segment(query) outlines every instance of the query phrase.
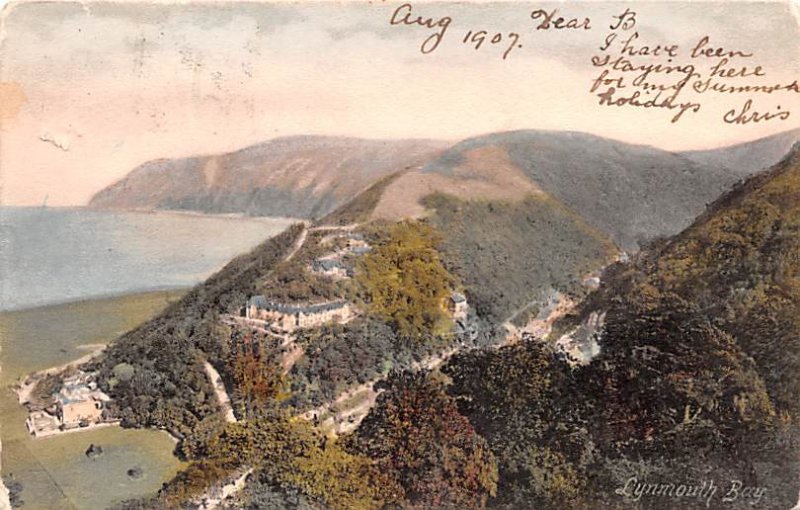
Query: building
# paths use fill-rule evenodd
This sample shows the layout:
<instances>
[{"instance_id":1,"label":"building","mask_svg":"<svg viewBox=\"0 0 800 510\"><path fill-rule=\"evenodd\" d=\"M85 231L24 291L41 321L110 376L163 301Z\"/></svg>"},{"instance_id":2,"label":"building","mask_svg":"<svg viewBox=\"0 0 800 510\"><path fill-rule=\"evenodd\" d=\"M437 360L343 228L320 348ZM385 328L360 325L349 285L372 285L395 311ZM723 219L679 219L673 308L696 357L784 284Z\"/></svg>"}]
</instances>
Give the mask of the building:
<instances>
[{"instance_id":1,"label":"building","mask_svg":"<svg viewBox=\"0 0 800 510\"><path fill-rule=\"evenodd\" d=\"M94 424L102 420L103 403L110 398L99 390L96 383L89 374L80 371L74 375L64 378L62 387L56 397L59 404L60 419L64 428L73 428L85 424Z\"/></svg>"},{"instance_id":2,"label":"building","mask_svg":"<svg viewBox=\"0 0 800 510\"><path fill-rule=\"evenodd\" d=\"M75 428L83 424L87 425L96 423L101 421L103 410L102 403L89 398L88 400L78 400L62 402L61 409L61 422L65 428Z\"/></svg>"},{"instance_id":3,"label":"building","mask_svg":"<svg viewBox=\"0 0 800 510\"><path fill-rule=\"evenodd\" d=\"M297 329L318 327L330 322L344 323L352 318L353 312L350 304L345 301L338 301L310 304L284 304L267 301L264 296L254 296L249 299L244 313L248 319L255 319L267 321L275 328L287 332L291 332Z\"/></svg>"},{"instance_id":4,"label":"building","mask_svg":"<svg viewBox=\"0 0 800 510\"><path fill-rule=\"evenodd\" d=\"M44 437L58 433L61 427L61 423L58 417L44 411L32 411L26 420L26 426L29 433L35 437Z\"/></svg>"},{"instance_id":5,"label":"building","mask_svg":"<svg viewBox=\"0 0 800 510\"><path fill-rule=\"evenodd\" d=\"M347 234L347 244L349 248L364 247L369 247L369 245L364 238L363 234L359 233L354 233L352 232Z\"/></svg>"},{"instance_id":6,"label":"building","mask_svg":"<svg viewBox=\"0 0 800 510\"><path fill-rule=\"evenodd\" d=\"M453 320L461 320L466 319L469 307L465 296L460 293L454 292L451 296L449 302L449 309L453 316Z\"/></svg>"},{"instance_id":7,"label":"building","mask_svg":"<svg viewBox=\"0 0 800 510\"><path fill-rule=\"evenodd\" d=\"M345 278L350 277L350 273L351 273L341 260L328 258L326 259L316 259L312 264L312 271L318 274L335 278Z\"/></svg>"},{"instance_id":8,"label":"building","mask_svg":"<svg viewBox=\"0 0 800 510\"><path fill-rule=\"evenodd\" d=\"M109 396L101 391L97 385L94 374L85 372L81 370L70 370L68 375L64 375L61 381L61 387L57 393L52 394L52 403L44 409L28 405L29 413L26 425L30 433L36 437L45 437L62 432L84 427L101 425L115 422L104 415L105 403L111 400Z\"/></svg>"}]
</instances>

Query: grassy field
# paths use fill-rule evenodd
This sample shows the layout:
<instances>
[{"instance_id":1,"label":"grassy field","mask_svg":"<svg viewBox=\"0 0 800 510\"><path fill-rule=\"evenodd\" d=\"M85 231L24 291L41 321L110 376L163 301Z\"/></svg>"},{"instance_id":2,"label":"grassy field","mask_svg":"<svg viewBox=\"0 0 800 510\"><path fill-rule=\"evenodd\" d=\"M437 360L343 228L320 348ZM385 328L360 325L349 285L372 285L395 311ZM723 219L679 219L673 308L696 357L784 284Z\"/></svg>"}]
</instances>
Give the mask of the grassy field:
<instances>
[{"instance_id":1,"label":"grassy field","mask_svg":"<svg viewBox=\"0 0 800 510\"><path fill-rule=\"evenodd\" d=\"M24 425L26 413L10 387L24 374L65 363L87 353L79 347L86 344L107 343L123 332L134 327L161 310L170 302L181 296L184 291L160 291L57 305L0 314L0 338L2 342L0 382L0 437L2 441L2 475L11 475L24 486L22 494L26 509L102 509L119 500L144 495L156 490L182 466L172 453L174 445L167 433L151 430L129 430L113 427L43 439L34 440L28 435ZM103 446L104 454L95 460L87 459L83 452L93 443ZM127 477L127 470L135 467L141 468L145 475L138 479Z\"/></svg>"}]
</instances>

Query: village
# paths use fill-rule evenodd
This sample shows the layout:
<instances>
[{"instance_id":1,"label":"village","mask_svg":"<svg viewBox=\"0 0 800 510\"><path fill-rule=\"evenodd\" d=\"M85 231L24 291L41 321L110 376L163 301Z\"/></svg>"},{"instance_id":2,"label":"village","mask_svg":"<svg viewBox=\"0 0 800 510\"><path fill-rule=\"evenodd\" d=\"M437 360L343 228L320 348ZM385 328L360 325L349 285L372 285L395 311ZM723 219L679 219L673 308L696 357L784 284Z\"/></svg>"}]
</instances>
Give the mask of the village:
<instances>
[{"instance_id":1,"label":"village","mask_svg":"<svg viewBox=\"0 0 800 510\"><path fill-rule=\"evenodd\" d=\"M331 322L346 324L360 313L351 303L343 300L309 303L285 303L270 301L265 296L257 295L250 298L244 307L241 314L246 322L269 329L272 334L287 335L299 329L315 328ZM361 233L347 231L329 235L321 241L321 245L332 244L337 240L344 240L344 247L314 259L306 269L316 275L338 281L352 278L354 273L354 259L370 252L372 248ZM465 319L468 308L464 294L453 293L449 303L449 308L455 320Z\"/></svg>"},{"instance_id":2,"label":"village","mask_svg":"<svg viewBox=\"0 0 800 510\"><path fill-rule=\"evenodd\" d=\"M295 342L298 330L318 328L327 324L346 324L364 313L354 304L342 299L306 303L274 301L263 295L250 296L238 315L227 315L222 317L223 323L231 327L245 328L277 340L282 367L285 374L303 354L303 348ZM340 434L353 430L360 422L374 402L378 393L373 387L374 380L350 389L328 404L302 413L301 417L316 423L327 433ZM354 275L354 263L356 258L370 252L372 248L362 235L346 228L341 231L330 234L323 238L320 244L338 246L331 251L312 260L304 269L310 273L336 281L350 280ZM470 310L466 296L462 293L453 291L447 300L446 307L454 323L464 325ZM439 364L455 351L448 351L421 361L416 365L432 367ZM221 400L228 400L227 395L222 395Z\"/></svg>"},{"instance_id":3,"label":"village","mask_svg":"<svg viewBox=\"0 0 800 510\"><path fill-rule=\"evenodd\" d=\"M110 397L101 391L93 374L78 369L74 362L57 373L49 371L29 376L19 389L20 402L28 407L27 430L36 438L118 424L119 420L109 415L107 408ZM273 300L264 295L251 295L236 314L222 315L221 322L229 327L246 329L276 340L283 370L287 373L305 351L294 341L299 330L318 328L328 324L346 324L362 314L355 303L342 299L313 302L293 302ZM361 234L345 229L323 237L321 245L332 245L331 251L310 261L304 270L335 282L353 279L356 258L370 252L372 248ZM377 395L370 382L358 387L352 388L327 405L302 413L302 417L321 424L329 433L340 434L354 429L372 405ZM574 303L561 293L553 291L537 300L542 304L539 313L524 327L518 328L506 323L509 333L506 343L512 343L526 333L541 337L548 335L554 321L573 307ZM560 338L555 346L572 363L585 363L596 354L597 347L593 337L603 317L592 317L588 324ZM236 421L226 389L217 371L206 361L205 369L221 403L226 421ZM453 291L447 301L447 308L455 324L464 324L470 310L466 295ZM459 348L419 362L420 367L433 368ZM582 285L595 289L600 279L594 274L585 276Z\"/></svg>"},{"instance_id":4,"label":"village","mask_svg":"<svg viewBox=\"0 0 800 510\"><path fill-rule=\"evenodd\" d=\"M245 327L280 340L283 372L288 372L292 366L303 354L303 349L294 341L297 330L317 328L330 323L346 324L361 314L355 304L342 300L307 303L275 302L262 295L250 296L238 316L230 315L223 318L225 324L236 327ZM505 340L495 347L500 347L518 342L528 335L542 339L549 336L556 321L571 311L578 304L567 295L554 289L550 289L519 310L503 323L507 333ZM343 391L336 399L301 414L302 418L312 421L328 434L339 435L354 430L372 406L381 390L374 388L375 379ZM337 239L345 239L345 247L316 258L305 269L335 281L347 280L354 276L353 258L369 252L371 247L362 236L347 229L344 233L339 232L326 237L323 242L331 243ZM555 350L568 363L573 366L586 364L599 353L598 333L602 328L604 315L593 314L581 326L563 334L554 343ZM455 324L463 327L471 310L465 294L453 291L447 300L446 307ZM414 363L414 368L434 369L465 345L457 345L450 349ZM525 311L533 304L538 308L538 313L523 326L517 327L512 324L514 316ZM583 276L580 283L585 289L592 290L599 288L601 270ZM226 400L228 395L223 395L221 400ZM624 252L620 260L626 259Z\"/></svg>"},{"instance_id":5,"label":"village","mask_svg":"<svg viewBox=\"0 0 800 510\"><path fill-rule=\"evenodd\" d=\"M108 411L109 396L99 388L96 374L79 369L80 364L74 363L55 371L51 370L32 375L24 382L20 392L20 401L30 409L26 425L32 437L41 438L120 424ZM276 340L283 372L287 373L305 351L295 340L301 330L319 328L331 324L346 324L364 314L358 304L342 298L305 302L275 299L266 293L249 296L237 313L220 316L221 322L229 327L252 331ZM337 395L334 399L312 409L305 409L297 416L313 423L323 433L334 437L354 431L374 405L382 389L376 384L377 380L368 380ZM345 282L354 278L357 259L373 249L361 234L346 229L326 235L319 244L330 247L327 252L304 263L303 271L333 282ZM507 323L508 334L503 345L519 341L525 333L543 338L549 334L554 322L574 307L575 303L563 294L552 289L536 299L538 313L523 326L516 328ZM596 354L595 334L602 324L603 317L592 317L588 324L561 337L555 346L572 363L584 363ZM208 360L203 362L204 369L213 387L225 421L231 423L238 421L222 377ZM219 487L197 500L200 508L215 508L220 501L240 490L252 467L248 467L234 480ZM452 291L447 299L446 307L457 328L466 325L470 310L467 298L462 292ZM414 362L411 368L433 370L455 353L470 346L458 344L445 351L434 354ZM585 276L581 283L588 288L596 288L599 283L598 274ZM284 260L288 260L296 254L305 241L304 235L294 249ZM103 449L92 444L86 456Z\"/></svg>"}]
</instances>

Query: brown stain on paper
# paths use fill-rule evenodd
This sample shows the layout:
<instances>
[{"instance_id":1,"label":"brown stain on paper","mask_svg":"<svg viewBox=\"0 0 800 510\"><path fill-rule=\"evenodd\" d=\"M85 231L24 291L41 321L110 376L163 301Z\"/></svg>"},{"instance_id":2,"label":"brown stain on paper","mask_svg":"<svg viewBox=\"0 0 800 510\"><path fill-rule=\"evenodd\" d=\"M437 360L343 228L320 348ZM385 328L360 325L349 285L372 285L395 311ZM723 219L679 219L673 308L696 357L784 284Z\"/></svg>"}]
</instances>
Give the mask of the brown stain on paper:
<instances>
[{"instance_id":1,"label":"brown stain on paper","mask_svg":"<svg viewBox=\"0 0 800 510\"><path fill-rule=\"evenodd\" d=\"M5 122L16 118L27 99L23 89L17 82L0 82L0 125Z\"/></svg>"}]
</instances>

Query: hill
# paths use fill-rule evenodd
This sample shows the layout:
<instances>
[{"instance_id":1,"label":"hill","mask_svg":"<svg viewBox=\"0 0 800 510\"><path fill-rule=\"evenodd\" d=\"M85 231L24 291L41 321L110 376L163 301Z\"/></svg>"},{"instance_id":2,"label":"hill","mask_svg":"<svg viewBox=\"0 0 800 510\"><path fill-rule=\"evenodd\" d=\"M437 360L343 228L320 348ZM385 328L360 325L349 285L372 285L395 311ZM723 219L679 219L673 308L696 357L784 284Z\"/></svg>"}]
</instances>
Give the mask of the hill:
<instances>
[{"instance_id":1,"label":"hill","mask_svg":"<svg viewBox=\"0 0 800 510\"><path fill-rule=\"evenodd\" d=\"M156 209L197 211L207 213L239 213L254 216L276 216L306 218L320 217L350 200L365 188L385 176L426 161L444 147L440 142L419 140L392 141L329 137L299 136L277 139L225 154L150 161L133 170L125 178L93 195L89 207L123 209Z\"/></svg>"},{"instance_id":2,"label":"hill","mask_svg":"<svg viewBox=\"0 0 800 510\"><path fill-rule=\"evenodd\" d=\"M756 170L764 170L777 163L791 148L800 138L800 128L748 142L710 150L688 151L680 153L684 157L701 164L726 168L739 177L746 177Z\"/></svg>"},{"instance_id":3,"label":"hill","mask_svg":"<svg viewBox=\"0 0 800 510\"><path fill-rule=\"evenodd\" d=\"M387 141L315 136L300 136L276 139L231 153L147 162L118 182L94 195L89 205L97 208L190 210L208 213L239 213L248 215L320 218L347 203L373 184L382 182L370 197L371 219L396 220L428 214L423 200L434 193L447 194L463 200L521 201L530 195L550 195L627 251L636 250L644 241L677 233L733 183L775 162L798 137L798 129L749 143L708 151L674 153L647 146L634 145L583 133L527 130L477 136L450 146L442 142L418 140Z\"/></svg>"},{"instance_id":4,"label":"hill","mask_svg":"<svg viewBox=\"0 0 800 510\"><path fill-rule=\"evenodd\" d=\"M536 193L517 201L487 200L465 201L450 195L438 194L425 198L424 203L432 212L425 220L442 232L441 250L447 267L462 280L470 303L480 318L496 326L527 310L532 311L543 305L554 290L567 294L581 293L581 278L607 265L618 252L611 240L557 200L546 194Z\"/></svg>"},{"instance_id":5,"label":"hill","mask_svg":"<svg viewBox=\"0 0 800 510\"><path fill-rule=\"evenodd\" d=\"M800 388L800 264L800 148L799 144L778 165L739 184L712 204L685 231L647 246L631 262L615 264L604 272L602 284L566 322L574 327L594 313L602 316L598 330L601 352L585 365L570 365L554 345L532 337L504 348L465 352L452 357L442 370L453 381L447 390L493 453L498 471L497 495L488 506L502 508L670 509L675 508L788 508L795 504L800 470L797 392ZM720 488L688 500L676 488L696 486L710 477ZM736 479L741 486L761 487L759 495L722 500ZM669 484L658 492L647 492L646 484ZM367 424L381 417L367 417Z\"/></svg>"},{"instance_id":6,"label":"hill","mask_svg":"<svg viewBox=\"0 0 800 510\"><path fill-rule=\"evenodd\" d=\"M743 351L754 359L776 408L797 418L800 408L795 397L800 387L800 287L800 145L795 145L792 151L776 166L743 182L716 201L685 231L671 239L656 243L636 257L635 264L611 268L600 291L586 301L583 312L611 309L622 295L645 294L655 301L662 296L675 296L698 307L698 312L708 317L713 325L732 337Z\"/></svg>"},{"instance_id":7,"label":"hill","mask_svg":"<svg viewBox=\"0 0 800 510\"><path fill-rule=\"evenodd\" d=\"M573 327L593 316L602 316L597 333L601 351L587 365L570 368L550 345L519 345L493 353L476 353L452 360L446 370L456 381L451 391L462 401L462 409L493 447L501 471L498 492L506 494L505 502L544 501L543 508L556 508L566 497L573 508L585 503L580 494L590 495L589 508L632 508L633 501L608 495L607 487L623 487L630 477L687 484L707 476L765 487L757 505L766 508L788 508L796 503L800 456L797 393L800 388L800 264L800 146L796 145L789 155L772 168L741 183L713 203L691 226L676 236L649 245L630 262L616 264L605 271L601 285L566 322ZM569 491L525 467L516 452L528 450L532 456L545 454L553 472L561 474L582 491ZM644 500L643 508L692 507L693 502L669 498ZM710 499L710 508L745 508L755 503L745 498L725 503ZM540 380L519 379L536 365Z\"/></svg>"},{"instance_id":8,"label":"hill","mask_svg":"<svg viewBox=\"0 0 800 510\"><path fill-rule=\"evenodd\" d=\"M112 398L110 409L126 426L166 428L181 439L178 452L199 465L182 473L157 497L183 500L237 473L245 463L257 465L248 455L268 445L252 445L238 457L232 451L220 452L220 434L245 434L255 426L260 434L304 412L318 413L322 425L334 423L341 412L366 413L375 400L370 394L374 383L393 369L406 369L440 359L451 349L495 342L504 335L499 325L515 307L536 299L552 287L567 289L582 272L600 268L615 251L611 242L550 196L535 192L515 204L501 200L463 201L447 195L429 196L427 205L438 212L422 221L366 221L383 191L405 173L401 171L387 176L313 226L298 225L234 260L159 316L119 338L94 364L103 388ZM249 296L264 295L266 301L301 304L347 300L359 310L355 318L343 324L326 324L297 331L290 340L236 318ZM341 260L355 270L353 279L334 280L311 270L316 259L347 251L350 235L365 241L372 249L357 258L348 254ZM206 360L221 374L242 427L220 422L217 400L202 367ZM446 305L454 289L465 289L472 312L454 324ZM481 440L471 432L459 438L483 457ZM493 468L475 468L485 474L479 493L491 493ZM308 422L298 421L290 436L306 443ZM450 401L451 419L446 425L463 429L466 425ZM254 500L266 496L270 488L251 483L248 490ZM304 479L291 482L306 495L319 499ZM276 475L264 467L257 468L266 483L273 483ZM348 394L361 386L368 392ZM321 447L333 452L333 442ZM144 508L160 505L143 502ZM276 466L292 461L284 458Z\"/></svg>"},{"instance_id":9,"label":"hill","mask_svg":"<svg viewBox=\"0 0 800 510\"><path fill-rule=\"evenodd\" d=\"M249 297L257 292L257 286L281 261L291 250L304 228L298 224L259 245L250 252L237 257L203 283L196 286L184 296L157 316L118 338L92 365L100 374L101 385L114 397L111 409L123 422L123 426L156 427L168 430L175 436L183 438L205 418L215 415L219 408L202 363L206 359L220 365L226 354L219 317L223 313L237 313Z\"/></svg>"},{"instance_id":10,"label":"hill","mask_svg":"<svg viewBox=\"0 0 800 510\"><path fill-rule=\"evenodd\" d=\"M712 201L738 180L762 167L728 169L723 162L744 164L735 154L749 154L752 158L767 161L777 143L774 139L723 149L707 156L697 155L697 159L647 146L633 145L583 133L528 130L493 134L461 141L419 169L411 170L390 185L377 207L373 217L390 219L424 215L421 199L435 192L451 194L465 200L480 199L518 200L530 194L549 194L586 220L589 224L608 235L624 250L635 250L642 242L660 236L672 235L684 228Z\"/></svg>"},{"instance_id":11,"label":"hill","mask_svg":"<svg viewBox=\"0 0 800 510\"><path fill-rule=\"evenodd\" d=\"M181 502L253 468L239 507L280 506L299 496L332 508L350 508L355 502L336 498L347 493L366 509L388 506L536 508L672 508L674 499L631 502L609 488L621 488L632 475L686 484L712 475L721 483L736 479L751 485L770 483L765 508L784 508L796 493L797 403L799 347L800 166L797 150L770 171L745 180L712 204L682 233L648 243L632 262L613 264L603 275L602 285L560 328L567 331L595 312L601 312L599 356L584 366L571 366L554 346L529 336L498 350L480 348L505 337L498 324L551 288L571 293L583 274L600 268L616 253L609 234L611 213L596 201L598 219L578 211L525 172L538 172L565 188L554 166L532 157L530 168L514 162L542 133L506 134L460 159L458 150L423 167L390 173L312 227L298 225L235 260L158 317L119 339L96 363L103 389L113 397L112 408L127 425L166 427L184 439L178 448L193 463L162 490L158 498ZM279 303L347 300L359 311L349 322L304 328L289 339L231 316L255 293ZM629 189L650 190L656 171L642 171L642 183L621 167L631 156L613 155L615 143L576 136L577 144L605 151L606 175L627 176ZM240 422L223 424L202 366L206 359L220 371ZM319 258L345 252L355 239L367 244L367 253L342 255L354 278L332 279L311 270ZM451 321L446 296L463 287L471 310L465 318ZM353 434L335 439L319 435L343 413ZM411 203L398 191L424 174L434 176ZM677 228L681 214L663 224L649 211L646 228ZM399 222L405 207L414 207L419 220ZM652 161L652 149L639 147L641 161ZM356 412L369 413L357 429ZM654 191L653 207L666 207ZM751 501L741 500L730 508L745 508ZM393 218L385 207L400 204ZM705 176L688 172L701 185ZM416 367L417 375L399 373Z\"/></svg>"}]
</instances>

